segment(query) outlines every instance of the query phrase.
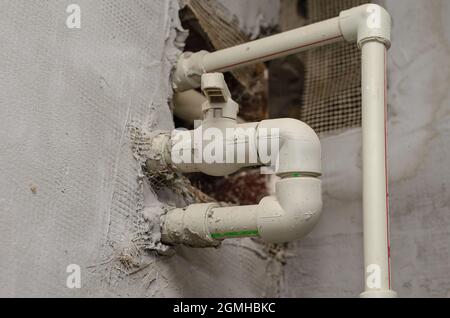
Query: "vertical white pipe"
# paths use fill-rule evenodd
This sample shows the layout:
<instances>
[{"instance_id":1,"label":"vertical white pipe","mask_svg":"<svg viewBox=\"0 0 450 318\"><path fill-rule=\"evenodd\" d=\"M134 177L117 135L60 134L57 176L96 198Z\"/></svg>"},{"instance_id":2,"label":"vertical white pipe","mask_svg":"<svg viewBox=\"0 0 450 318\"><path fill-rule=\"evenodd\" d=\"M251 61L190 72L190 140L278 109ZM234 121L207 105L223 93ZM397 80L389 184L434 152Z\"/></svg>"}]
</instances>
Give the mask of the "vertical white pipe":
<instances>
[{"instance_id":1,"label":"vertical white pipe","mask_svg":"<svg viewBox=\"0 0 450 318\"><path fill-rule=\"evenodd\" d=\"M387 160L386 151L387 147L386 112L387 107L386 92L387 88L386 77L386 66L387 48L384 44L376 40L370 40L362 43L362 117L363 151L363 216L364 238L364 251L366 294L373 296L379 293L383 298L391 288L390 283L389 227Z\"/></svg>"}]
</instances>

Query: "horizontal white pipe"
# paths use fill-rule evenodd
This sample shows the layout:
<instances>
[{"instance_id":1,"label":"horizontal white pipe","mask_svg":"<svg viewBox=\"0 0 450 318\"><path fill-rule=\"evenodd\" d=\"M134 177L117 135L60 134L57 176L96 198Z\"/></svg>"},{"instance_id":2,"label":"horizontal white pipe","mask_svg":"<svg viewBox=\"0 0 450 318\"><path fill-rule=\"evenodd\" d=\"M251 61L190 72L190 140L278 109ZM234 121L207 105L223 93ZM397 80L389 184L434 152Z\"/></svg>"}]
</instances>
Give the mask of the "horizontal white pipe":
<instances>
[{"instance_id":1,"label":"horizontal white pipe","mask_svg":"<svg viewBox=\"0 0 450 318\"><path fill-rule=\"evenodd\" d=\"M334 18L328 20L306 26L250 42L230 48L224 49L205 55L202 62L205 72L224 72L249 65L270 60L297 53L316 47L332 43L343 39L339 25L339 18Z\"/></svg>"},{"instance_id":2,"label":"horizontal white pipe","mask_svg":"<svg viewBox=\"0 0 450 318\"><path fill-rule=\"evenodd\" d=\"M320 141L316 133L306 124L298 120L286 118L280 119L265 120L259 123L236 124L235 121L226 119L205 121L201 126L191 131L174 131L171 137L167 136L163 139L159 136L153 142L157 150L164 149L164 163L161 163L161 158L149 159L146 165L153 170L158 165L164 165L171 166L184 173L199 172L214 176L224 176L232 174L245 167L266 165L271 166L275 169L274 173L282 176L292 173L299 173L303 175L321 176L321 154ZM182 157L181 153L201 153L210 142L206 140L205 131L212 127L221 131L224 138L221 144L229 149L233 147L236 158L245 158L245 162L237 163L223 163L199 161L195 161L193 155L190 162L174 162L174 156ZM263 158L261 154L267 150L259 147L272 144L278 144L279 148L270 150L276 155L269 163L269 158ZM236 135L226 136L227 128L236 129ZM254 129L253 139L246 134L247 129ZM244 137L235 137L240 135Z\"/></svg>"},{"instance_id":3,"label":"horizontal white pipe","mask_svg":"<svg viewBox=\"0 0 450 318\"><path fill-rule=\"evenodd\" d=\"M162 216L161 237L161 241L167 244L182 244L194 247L212 247L220 245L220 240L217 240L211 237L207 223L207 217L213 208L220 206L215 203L208 203L206 204L192 204L182 209L174 209Z\"/></svg>"},{"instance_id":4,"label":"horizontal white pipe","mask_svg":"<svg viewBox=\"0 0 450 318\"><path fill-rule=\"evenodd\" d=\"M342 11L338 17L316 23L268 37L214 52L201 51L196 53L186 52L181 55L174 73L174 88L178 91L183 91L200 86L200 78L202 74L214 72L225 72L250 65L298 53L313 48L333 43L342 40L358 43L359 47L366 39L379 39L389 47L390 43L390 32L391 22L389 14L380 6L373 4L367 4L347 10Z\"/></svg>"},{"instance_id":5,"label":"horizontal white pipe","mask_svg":"<svg viewBox=\"0 0 450 318\"><path fill-rule=\"evenodd\" d=\"M331 19L285 32L229 48L216 51L211 53L206 51L201 51L196 53L186 52L180 56L174 76L174 87L176 91L183 91L199 87L201 75L205 73L220 72L224 72L243 67L248 65L266 61L285 56L298 53L306 50L336 42L344 39L340 29L339 18Z\"/></svg>"},{"instance_id":6,"label":"horizontal white pipe","mask_svg":"<svg viewBox=\"0 0 450 318\"><path fill-rule=\"evenodd\" d=\"M230 238L259 236L267 242L280 243L293 241L299 239L308 234L317 223L321 215L322 205L321 180L311 177L296 177L294 178L285 178L278 181L276 185L276 195L263 198L258 205L231 207L219 207L214 204L197 204L191 205L186 209L174 209L168 212L162 226L162 241L167 244L183 244L196 247L215 246L219 245L222 240Z\"/></svg>"},{"instance_id":7,"label":"horizontal white pipe","mask_svg":"<svg viewBox=\"0 0 450 318\"><path fill-rule=\"evenodd\" d=\"M236 206L220 207L212 209L207 219L208 226L211 237L218 240L222 239L231 238L245 237L258 236L258 227L257 223L258 211L259 205L249 205L247 206Z\"/></svg>"}]
</instances>

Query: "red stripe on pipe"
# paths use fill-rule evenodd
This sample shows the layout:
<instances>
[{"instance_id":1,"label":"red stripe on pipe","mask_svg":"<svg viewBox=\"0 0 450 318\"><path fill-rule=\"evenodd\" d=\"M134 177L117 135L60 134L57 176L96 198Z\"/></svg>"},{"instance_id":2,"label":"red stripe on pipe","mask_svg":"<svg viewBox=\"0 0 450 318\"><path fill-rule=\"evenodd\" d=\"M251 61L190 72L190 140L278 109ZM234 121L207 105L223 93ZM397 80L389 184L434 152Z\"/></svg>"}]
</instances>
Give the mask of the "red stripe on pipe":
<instances>
[{"instance_id":1,"label":"red stripe on pipe","mask_svg":"<svg viewBox=\"0 0 450 318\"><path fill-rule=\"evenodd\" d=\"M387 147L387 139L388 134L387 123L387 48L385 48L384 61L385 76L384 81L384 106L385 138L385 176L386 198L386 213L387 235L387 242L388 264L388 284L390 290L391 286L390 251L389 227L389 199L388 176L388 170Z\"/></svg>"},{"instance_id":2,"label":"red stripe on pipe","mask_svg":"<svg viewBox=\"0 0 450 318\"><path fill-rule=\"evenodd\" d=\"M251 59L237 63L222 67L218 69L212 70L209 72L218 72L229 68L233 68L237 66L255 61L261 59L270 58L270 57L296 50L310 46L330 41L343 37L344 36L340 35L334 37L314 42L303 45L290 49L274 53L259 57Z\"/></svg>"}]
</instances>

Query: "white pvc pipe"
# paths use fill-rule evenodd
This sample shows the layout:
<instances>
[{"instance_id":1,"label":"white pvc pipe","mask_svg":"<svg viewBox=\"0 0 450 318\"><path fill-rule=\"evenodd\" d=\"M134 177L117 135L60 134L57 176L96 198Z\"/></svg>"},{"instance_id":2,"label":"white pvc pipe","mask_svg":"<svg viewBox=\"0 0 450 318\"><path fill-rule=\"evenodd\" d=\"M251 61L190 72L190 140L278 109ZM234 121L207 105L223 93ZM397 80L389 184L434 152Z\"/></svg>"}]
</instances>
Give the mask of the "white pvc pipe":
<instances>
[{"instance_id":1,"label":"white pvc pipe","mask_svg":"<svg viewBox=\"0 0 450 318\"><path fill-rule=\"evenodd\" d=\"M375 40L362 42L362 123L363 145L363 216L364 238L364 251L366 295L373 291L386 291L391 289L390 276L389 233L388 222L389 218L388 203L388 187L386 146L387 142L386 118L387 102L386 64L387 50L385 44Z\"/></svg>"},{"instance_id":2,"label":"white pvc pipe","mask_svg":"<svg viewBox=\"0 0 450 318\"><path fill-rule=\"evenodd\" d=\"M200 120L203 118L202 105L206 100L205 96L195 90L188 90L183 92L175 92L172 100L173 112L178 118L184 121L189 124L193 124L196 120ZM238 116L236 120L238 124L243 124L247 121Z\"/></svg>"},{"instance_id":3,"label":"white pvc pipe","mask_svg":"<svg viewBox=\"0 0 450 318\"><path fill-rule=\"evenodd\" d=\"M173 111L176 116L181 119L187 122L191 123L197 120L201 120L203 117L202 108L202 104L207 100L204 96L198 92L194 90L188 90L184 92L175 92L172 102L173 102Z\"/></svg>"},{"instance_id":4,"label":"white pvc pipe","mask_svg":"<svg viewBox=\"0 0 450 318\"><path fill-rule=\"evenodd\" d=\"M157 147L161 149L167 149L169 153L164 159L166 163L183 173L200 172L214 176L223 176L230 175L245 167L259 166L264 165L273 167L278 175L282 176L292 173L302 173L302 175L321 176L321 155L320 140L312 128L298 120L286 118L283 119L272 119L254 123L238 124L228 119L214 120L213 127L222 132L222 137L226 137L220 145L225 144L234 149L236 157L246 159L240 163L223 163L199 161L179 162L182 160L172 160L176 158L182 158L181 152L189 154L196 152L200 153L209 142L205 138L204 133L212 123L204 123L194 130L190 131L174 131L171 138L160 139L162 144ZM261 154L266 152L273 140L277 142L279 149L272 150L273 158L263 158ZM231 136L225 136L228 128L236 129L236 134ZM155 166L154 160L149 159L146 165L150 168ZM250 137L245 134L248 129L255 131ZM188 159L194 159L190 155ZM216 142L220 138L216 137Z\"/></svg>"},{"instance_id":5,"label":"white pvc pipe","mask_svg":"<svg viewBox=\"0 0 450 318\"><path fill-rule=\"evenodd\" d=\"M248 65L266 61L285 56L298 53L312 48L321 46L335 42L343 39L339 25L339 18L334 18L324 21L271 36L229 48L206 54L203 58L203 66L206 72L225 72Z\"/></svg>"},{"instance_id":6,"label":"white pvc pipe","mask_svg":"<svg viewBox=\"0 0 450 318\"><path fill-rule=\"evenodd\" d=\"M304 50L338 41L344 39L349 42L357 43L362 50L362 86L363 174L364 242L366 290L361 297L395 297L396 293L391 290L390 273L388 190L386 150L387 139L386 128L386 51L390 44L391 17L385 9L376 4L367 4L340 12L339 17L245 44L211 53L204 51L196 53L186 53L180 58L174 78L174 88L180 91L200 86L200 78L203 73L212 72L222 72L300 52Z\"/></svg>"},{"instance_id":7,"label":"white pvc pipe","mask_svg":"<svg viewBox=\"0 0 450 318\"><path fill-rule=\"evenodd\" d=\"M310 177L288 177L278 181L276 185L276 195L263 198L258 205L224 207L220 207L216 204L212 203L190 205L184 209L174 209L166 213L162 228L162 241L167 244L183 244L198 247L208 247L218 246L223 239L242 237L260 237L267 242L277 243L290 242L302 238L310 232L320 219L322 207L321 179Z\"/></svg>"},{"instance_id":8,"label":"white pvc pipe","mask_svg":"<svg viewBox=\"0 0 450 318\"><path fill-rule=\"evenodd\" d=\"M179 92L199 87L201 75L205 73L224 72L243 67L249 65L274 59L298 53L306 50L340 41L344 39L340 26L340 18L336 17L331 19L292 30L229 48L213 52L202 51L194 53L190 52L185 52L179 59L173 80L174 89Z\"/></svg>"},{"instance_id":9,"label":"white pvc pipe","mask_svg":"<svg viewBox=\"0 0 450 318\"><path fill-rule=\"evenodd\" d=\"M234 206L215 208L211 211L207 221L210 234L213 239L220 239L244 237L258 236L258 224L257 226L258 205L250 205L246 206Z\"/></svg>"}]
</instances>

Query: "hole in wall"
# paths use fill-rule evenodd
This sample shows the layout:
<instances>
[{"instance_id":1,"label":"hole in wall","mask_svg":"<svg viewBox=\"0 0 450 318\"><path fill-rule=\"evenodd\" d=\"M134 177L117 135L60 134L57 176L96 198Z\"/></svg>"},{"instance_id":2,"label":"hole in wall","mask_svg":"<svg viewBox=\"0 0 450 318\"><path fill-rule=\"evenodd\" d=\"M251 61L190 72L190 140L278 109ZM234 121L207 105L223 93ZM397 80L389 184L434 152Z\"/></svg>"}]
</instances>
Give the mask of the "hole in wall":
<instances>
[{"instance_id":1,"label":"hole in wall","mask_svg":"<svg viewBox=\"0 0 450 318\"><path fill-rule=\"evenodd\" d=\"M300 114L300 107L302 103L304 88L304 77L305 67L303 62L297 56L289 56L284 58L272 61L269 66L269 118L299 118Z\"/></svg>"},{"instance_id":2,"label":"hole in wall","mask_svg":"<svg viewBox=\"0 0 450 318\"><path fill-rule=\"evenodd\" d=\"M217 46L230 46L240 44L232 42L240 39L246 43L250 38L245 38L235 21L226 22L230 19L221 19L222 10L216 1L192 1L179 12L181 22L184 29L189 31L184 50L195 52L202 50L215 51ZM259 168L254 169L248 168L226 177L213 177L198 173L186 174L195 189L220 202L243 205L256 204L267 194L267 183L266 176L259 173ZM268 85L261 80L266 68L262 65L239 70L239 74L228 72L224 74L225 78L233 99L240 105L239 117L248 122L260 121L268 117L267 103L268 99ZM174 116L175 127L192 129L192 123L187 123ZM265 28L260 34L268 35L267 33L274 32L274 29ZM221 32L221 28L225 28L225 32ZM219 11L210 11L214 9Z\"/></svg>"},{"instance_id":3,"label":"hole in wall","mask_svg":"<svg viewBox=\"0 0 450 318\"><path fill-rule=\"evenodd\" d=\"M350 43L340 42L309 50L284 60L274 61L270 67L270 79L269 83L270 101L269 113L271 117L282 117L287 116L299 119L311 126L318 133L326 133L361 126L361 61L361 54L358 48ZM366 0L299 0L295 1L283 0L281 17L287 17L281 23L285 31L304 25L321 21L338 16L341 11L370 2Z\"/></svg>"},{"instance_id":4,"label":"hole in wall","mask_svg":"<svg viewBox=\"0 0 450 318\"><path fill-rule=\"evenodd\" d=\"M308 5L308 0L297 0L297 4L296 8L297 10L297 14L301 17L305 19L307 19L309 18Z\"/></svg>"},{"instance_id":5,"label":"hole in wall","mask_svg":"<svg viewBox=\"0 0 450 318\"><path fill-rule=\"evenodd\" d=\"M267 63L269 74L268 83L263 78L253 73L255 69L242 69L238 75L227 72L225 76L234 100L239 103L241 107L239 115L248 121L260 121L267 117L274 118L290 117L300 119L308 124L319 133L358 126L360 125L360 75L359 50L345 43L341 43L311 50L295 56L291 56ZM180 13L182 24L189 32L185 48L186 52L204 50L213 51L221 45L227 47L238 44L231 41L222 42L221 36L234 28L232 23L224 27L222 23L230 19L221 19L219 29L214 24L214 19L220 19L221 15L216 6L210 7L215 1L202 1L192 0ZM290 17L284 27L283 31L336 16L339 11L368 2L364 0L299 0L284 2L290 6L281 6L291 14L280 15ZM189 178L198 188L203 190L218 200L235 203L248 202L247 197L236 199L236 195L226 198L222 196L226 191L220 190L225 187L223 178L193 175ZM248 178L245 175L238 173L225 179L229 182L244 184L241 192L245 193L252 185L232 178ZM259 86L259 92L265 92L265 96L259 94L256 99L252 88ZM193 128L175 119L177 127ZM242 78L251 80L247 82L248 87L243 87Z\"/></svg>"}]
</instances>

